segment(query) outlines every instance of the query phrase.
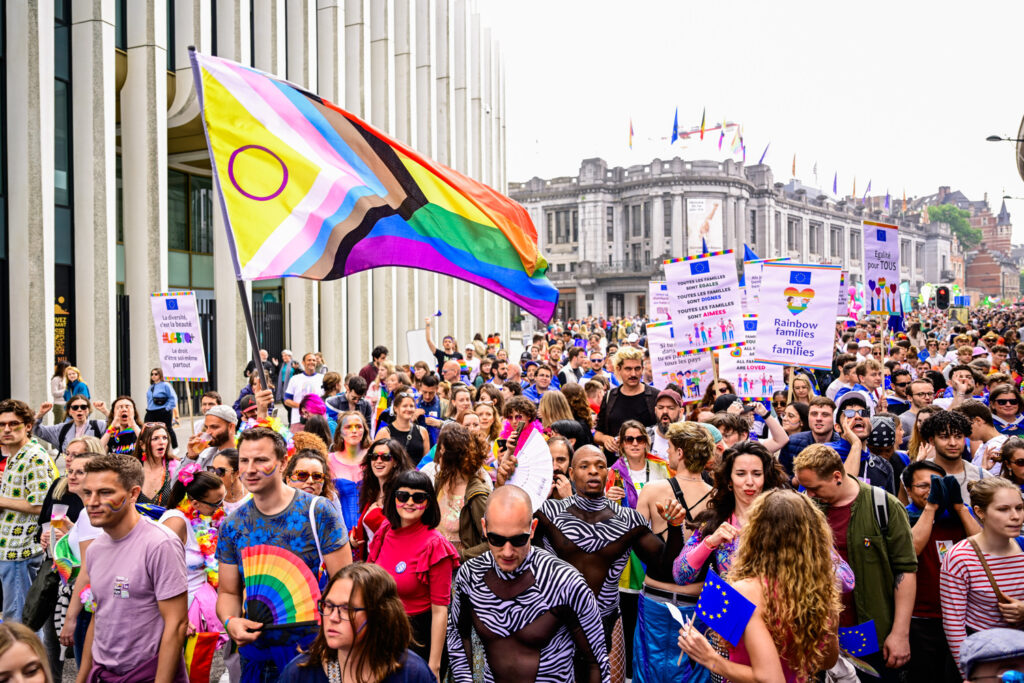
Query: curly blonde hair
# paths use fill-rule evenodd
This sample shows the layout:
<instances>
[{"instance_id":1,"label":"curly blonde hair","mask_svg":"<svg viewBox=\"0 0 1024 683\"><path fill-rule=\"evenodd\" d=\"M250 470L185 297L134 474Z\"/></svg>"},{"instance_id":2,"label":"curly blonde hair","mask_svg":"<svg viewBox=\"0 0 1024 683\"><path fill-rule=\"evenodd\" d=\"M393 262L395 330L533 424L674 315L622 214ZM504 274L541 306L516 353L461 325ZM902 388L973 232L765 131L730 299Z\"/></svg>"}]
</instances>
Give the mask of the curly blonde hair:
<instances>
[{"instance_id":1,"label":"curly blonde hair","mask_svg":"<svg viewBox=\"0 0 1024 683\"><path fill-rule=\"evenodd\" d=\"M758 581L764 592L764 620L781 657L799 680L806 680L825 667L826 646L838 623L841 603L832 560L832 533L824 515L808 497L786 489L774 489L759 496L750 508L741 543L734 563L727 576L730 583L749 578Z\"/></svg>"}]
</instances>

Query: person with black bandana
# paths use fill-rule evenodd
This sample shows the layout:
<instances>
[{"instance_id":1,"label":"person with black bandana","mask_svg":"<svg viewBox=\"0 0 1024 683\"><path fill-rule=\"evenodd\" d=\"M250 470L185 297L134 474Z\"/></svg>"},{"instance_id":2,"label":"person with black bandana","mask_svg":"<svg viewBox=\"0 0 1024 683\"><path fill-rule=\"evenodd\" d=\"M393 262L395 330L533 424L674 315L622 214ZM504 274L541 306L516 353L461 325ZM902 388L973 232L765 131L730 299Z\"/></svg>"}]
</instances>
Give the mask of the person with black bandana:
<instances>
[{"instance_id":1,"label":"person with black bandana","mask_svg":"<svg viewBox=\"0 0 1024 683\"><path fill-rule=\"evenodd\" d=\"M631 551L645 564L648 575L660 581L672 582L672 563L683 547L683 509L678 501L668 496L656 505L657 512L668 524L667 542L654 534L650 522L635 510L619 506L605 497L608 469L606 457L596 446L585 446L575 451L569 474L577 493L565 500L546 500L535 516L538 521L534 543L548 549L580 571L598 600L605 639L612 666L612 681L624 679L625 653L619 609L619 580Z\"/></svg>"},{"instance_id":2,"label":"person with black bandana","mask_svg":"<svg viewBox=\"0 0 1024 683\"><path fill-rule=\"evenodd\" d=\"M535 681L542 683L609 683L609 665L595 596L579 572L567 563L530 543L538 522L531 518L532 504L529 495L520 487L506 485L497 487L490 496L482 524L489 551L464 563L456 574L446 636L452 679L457 683L471 683L475 680L472 662L472 633L475 629L482 642L484 651L483 680L497 683Z\"/></svg>"}]
</instances>

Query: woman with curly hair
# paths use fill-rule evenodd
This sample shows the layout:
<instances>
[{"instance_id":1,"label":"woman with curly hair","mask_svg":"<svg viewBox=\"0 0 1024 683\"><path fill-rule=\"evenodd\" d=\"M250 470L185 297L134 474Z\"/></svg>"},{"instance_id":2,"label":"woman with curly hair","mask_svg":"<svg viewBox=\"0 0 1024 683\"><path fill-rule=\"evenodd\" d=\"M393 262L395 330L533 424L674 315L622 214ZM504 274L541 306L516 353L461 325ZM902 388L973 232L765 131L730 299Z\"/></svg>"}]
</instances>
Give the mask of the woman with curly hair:
<instances>
[{"instance_id":1,"label":"woman with curly hair","mask_svg":"<svg viewBox=\"0 0 1024 683\"><path fill-rule=\"evenodd\" d=\"M458 549L462 561L473 558L487 551L487 545L482 532L481 523L492 486L490 478L483 467L490 453L483 435L473 432L456 423L447 423L440 431L435 455L436 471L434 479L442 517L438 530Z\"/></svg>"},{"instance_id":2,"label":"woman with curly hair","mask_svg":"<svg viewBox=\"0 0 1024 683\"><path fill-rule=\"evenodd\" d=\"M436 679L423 659L408 648L414 644L412 629L394 579L382 567L366 564L354 564L343 568L332 577L316 607L323 617L320 632L308 651L297 656L282 672L278 680L282 683L328 683L332 681L371 681L375 683L427 683Z\"/></svg>"},{"instance_id":3,"label":"woman with curly hair","mask_svg":"<svg viewBox=\"0 0 1024 683\"><path fill-rule=\"evenodd\" d=\"M713 673L729 680L768 680L805 681L836 664L839 652L837 631L841 601L833 570L831 530L824 515L808 497L786 489L775 489L758 498L750 507L742 544L729 574L729 583L756 606L739 644L729 650L727 658L718 653L703 635L691 626L680 629L679 646L692 659Z\"/></svg>"},{"instance_id":4,"label":"woman with curly hair","mask_svg":"<svg viewBox=\"0 0 1024 683\"><path fill-rule=\"evenodd\" d=\"M173 481L170 475L170 464L173 459L171 453L171 439L170 430L162 421L146 424L136 443L133 454L143 465L144 478L141 492L137 502L165 507L170 497Z\"/></svg>"},{"instance_id":5,"label":"woman with curly hair","mask_svg":"<svg viewBox=\"0 0 1024 683\"><path fill-rule=\"evenodd\" d=\"M566 398L574 419L582 426L585 437L583 440L577 439L576 447L593 444L594 414L587 399L585 388L577 383L571 383L561 387L561 392Z\"/></svg>"},{"instance_id":6,"label":"woman with curly hair","mask_svg":"<svg viewBox=\"0 0 1024 683\"><path fill-rule=\"evenodd\" d=\"M693 522L697 527L674 564L674 577L677 584L684 585L703 581L706 567L711 566L719 575L729 570L738 547L740 534L748 519L748 513L756 498L764 491L790 488L785 472L780 464L760 442L744 440L725 451L714 475L714 488L706 507Z\"/></svg>"}]
</instances>

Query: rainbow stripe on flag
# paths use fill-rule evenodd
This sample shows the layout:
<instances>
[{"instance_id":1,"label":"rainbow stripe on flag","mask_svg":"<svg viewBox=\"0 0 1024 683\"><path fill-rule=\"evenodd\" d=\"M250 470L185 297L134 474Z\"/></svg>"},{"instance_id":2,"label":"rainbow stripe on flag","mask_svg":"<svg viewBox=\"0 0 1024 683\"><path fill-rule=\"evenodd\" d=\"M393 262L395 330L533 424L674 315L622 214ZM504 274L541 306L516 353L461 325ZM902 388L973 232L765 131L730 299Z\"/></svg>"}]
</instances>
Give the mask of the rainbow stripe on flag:
<instances>
[{"instance_id":1,"label":"rainbow stripe on flag","mask_svg":"<svg viewBox=\"0 0 1024 683\"><path fill-rule=\"evenodd\" d=\"M190 52L196 89L226 221L237 276L248 281L289 276L328 281L380 266L402 266L442 273L482 287L522 307L547 324L553 315L559 293L546 277L547 262L537 247L537 232L525 208L491 188L427 158L316 95L287 82L229 60Z\"/></svg>"}]
</instances>

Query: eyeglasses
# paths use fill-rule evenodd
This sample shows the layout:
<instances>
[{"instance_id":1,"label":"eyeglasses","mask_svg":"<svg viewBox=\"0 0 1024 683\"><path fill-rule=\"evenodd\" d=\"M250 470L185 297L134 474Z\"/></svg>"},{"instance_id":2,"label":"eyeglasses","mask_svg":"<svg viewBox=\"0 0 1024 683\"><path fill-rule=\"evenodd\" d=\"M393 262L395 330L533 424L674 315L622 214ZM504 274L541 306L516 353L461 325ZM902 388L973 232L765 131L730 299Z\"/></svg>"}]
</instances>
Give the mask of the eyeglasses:
<instances>
[{"instance_id":1,"label":"eyeglasses","mask_svg":"<svg viewBox=\"0 0 1024 683\"><path fill-rule=\"evenodd\" d=\"M870 411L865 408L861 409L846 409L843 411L843 415L848 418L859 417L867 417L870 415Z\"/></svg>"},{"instance_id":2,"label":"eyeglasses","mask_svg":"<svg viewBox=\"0 0 1024 683\"><path fill-rule=\"evenodd\" d=\"M228 468L209 466L208 465L205 469L207 472L215 474L220 478L224 478L228 471Z\"/></svg>"},{"instance_id":3,"label":"eyeglasses","mask_svg":"<svg viewBox=\"0 0 1024 683\"><path fill-rule=\"evenodd\" d=\"M1015 398L1011 398L1009 399L996 399L995 402L996 404L1006 406L1014 406L1018 405L1018 400Z\"/></svg>"},{"instance_id":4,"label":"eyeglasses","mask_svg":"<svg viewBox=\"0 0 1024 683\"><path fill-rule=\"evenodd\" d=\"M1024 458L1020 458L1009 461L1011 465L1018 467L1024 467Z\"/></svg>"},{"instance_id":5,"label":"eyeglasses","mask_svg":"<svg viewBox=\"0 0 1024 683\"><path fill-rule=\"evenodd\" d=\"M289 476L293 481L304 482L310 480L315 484L324 480L324 474L319 472L313 472L296 470Z\"/></svg>"},{"instance_id":6,"label":"eyeglasses","mask_svg":"<svg viewBox=\"0 0 1024 683\"><path fill-rule=\"evenodd\" d=\"M646 443L647 441L646 436L639 436L627 435L622 438L623 442L628 444L635 443Z\"/></svg>"},{"instance_id":7,"label":"eyeglasses","mask_svg":"<svg viewBox=\"0 0 1024 683\"><path fill-rule=\"evenodd\" d=\"M87 405L79 404L77 405L67 407L69 408L67 409L71 411L88 410L89 406Z\"/></svg>"},{"instance_id":8,"label":"eyeglasses","mask_svg":"<svg viewBox=\"0 0 1024 683\"><path fill-rule=\"evenodd\" d=\"M388 452L374 452L369 455L369 459L371 462L377 460L384 462L390 462L393 460L393 456Z\"/></svg>"},{"instance_id":9,"label":"eyeglasses","mask_svg":"<svg viewBox=\"0 0 1024 683\"><path fill-rule=\"evenodd\" d=\"M933 395L931 391L926 391L922 392L916 392L911 394L912 396L917 397L923 398L926 397L930 397Z\"/></svg>"},{"instance_id":10,"label":"eyeglasses","mask_svg":"<svg viewBox=\"0 0 1024 683\"><path fill-rule=\"evenodd\" d=\"M429 495L425 492L420 491L414 492L400 490L395 492L395 497L398 502L405 503L412 499L413 504L422 504L428 501Z\"/></svg>"},{"instance_id":11,"label":"eyeglasses","mask_svg":"<svg viewBox=\"0 0 1024 683\"><path fill-rule=\"evenodd\" d=\"M222 498L218 501L214 502L209 502L201 500L195 500L194 502L216 509L218 509L222 507L224 503L224 498Z\"/></svg>"},{"instance_id":12,"label":"eyeglasses","mask_svg":"<svg viewBox=\"0 0 1024 683\"><path fill-rule=\"evenodd\" d=\"M521 547L527 544L530 539L530 533L523 533L510 537L488 532L486 536L487 543L491 546L501 548L506 544L510 544L514 547Z\"/></svg>"},{"instance_id":13,"label":"eyeglasses","mask_svg":"<svg viewBox=\"0 0 1024 683\"><path fill-rule=\"evenodd\" d=\"M17 421L12 422L4 422L0 423L0 431L6 430L17 431L21 429L25 426L23 422Z\"/></svg>"},{"instance_id":14,"label":"eyeglasses","mask_svg":"<svg viewBox=\"0 0 1024 683\"><path fill-rule=\"evenodd\" d=\"M590 357L590 362L594 363L603 362L605 358L601 357L592 357L591 359Z\"/></svg>"},{"instance_id":15,"label":"eyeglasses","mask_svg":"<svg viewBox=\"0 0 1024 683\"><path fill-rule=\"evenodd\" d=\"M366 611L366 608L355 607L345 604L335 604L330 602L325 599L322 599L317 602L317 609L320 615L329 618L332 614L336 614L340 620L349 621L352 612Z\"/></svg>"}]
</instances>

